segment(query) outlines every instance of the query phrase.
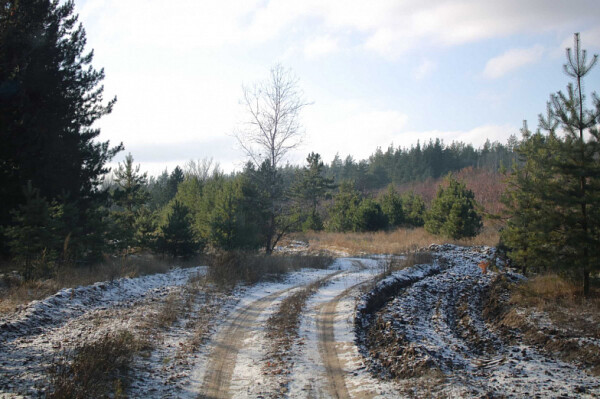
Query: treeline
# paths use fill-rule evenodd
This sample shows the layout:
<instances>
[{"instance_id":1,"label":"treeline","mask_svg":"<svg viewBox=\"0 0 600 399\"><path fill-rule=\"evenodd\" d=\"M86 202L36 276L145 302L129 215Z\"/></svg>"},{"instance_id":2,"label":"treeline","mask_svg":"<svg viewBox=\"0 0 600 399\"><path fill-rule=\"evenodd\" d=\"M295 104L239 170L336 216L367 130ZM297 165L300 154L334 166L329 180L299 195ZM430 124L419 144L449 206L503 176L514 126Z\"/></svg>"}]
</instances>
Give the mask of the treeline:
<instances>
[{"instance_id":1,"label":"treeline","mask_svg":"<svg viewBox=\"0 0 600 399\"><path fill-rule=\"evenodd\" d=\"M206 249L263 249L270 254L286 233L299 230L369 231L400 226L419 226L427 223L424 200L416 194L399 194L392 187L383 196L375 196L374 191L393 183L438 176L466 165L485 164L496 169L504 156L505 146L490 143L480 150L461 144L446 146L439 140L406 149L389 149L385 154L378 150L369 160L355 162L349 157L342 163L337 157L331 165L325 165L318 154L310 154L304 167L281 164L286 151L294 147L293 140L298 133L297 115L306 103L301 98L296 79L280 65L272 69L270 79L259 89L245 90L244 96L250 117L257 119L262 130L244 132L238 139L245 144L250 160L243 171L228 176L206 163L192 163L151 179L140 171L130 154L108 179L107 163L124 147L96 141L100 131L92 126L98 119L112 111L116 98L105 101L103 97L103 71L92 68L93 53L85 53L85 32L73 12L74 6L72 1L27 0L6 2L0 9L0 171L0 252L3 259L22 266L28 278L50 274L61 266L95 262L108 254L127 254L142 249L175 257L188 256ZM250 143L267 143L267 148L252 149Z\"/></svg>"},{"instance_id":2,"label":"treeline","mask_svg":"<svg viewBox=\"0 0 600 399\"><path fill-rule=\"evenodd\" d=\"M509 168L516 159L514 150L519 141L512 135L506 144L488 141L480 148L475 148L470 144L459 142L453 142L449 145L445 145L441 139L431 140L423 144L419 143L408 148L390 146L384 153L379 147L368 159L357 161L349 155L343 161L338 154L326 168L326 174L337 182L348 180L354 181L358 189L362 191L381 189L390 184L399 185L406 183L440 178L451 172L456 172L468 167L490 170L496 172L503 168Z\"/></svg>"},{"instance_id":3,"label":"treeline","mask_svg":"<svg viewBox=\"0 0 600 399\"><path fill-rule=\"evenodd\" d=\"M310 153L304 167L277 169L274 174L266 167L257 168L249 162L242 172L225 175L216 167L211 171L205 167L202 173L196 173L198 163L191 162L184 168L177 167L169 174L166 170L157 178L148 178L135 167L131 154L119 167L112 182L108 187L112 200L110 212L115 240L114 247L121 250L144 248L176 256L186 256L206 247L223 250L273 248L282 236L290 232L305 230L347 232L375 231L403 226L412 227L426 226L430 231L455 238L476 235L481 225L481 217L476 213L473 193L451 176L439 190L429 212L422 197L412 192L399 193L391 184L381 195L360 191L351 179L337 184L326 175L326 170L319 154ZM273 237L267 236L273 206L277 207L276 219L277 231ZM276 203L269 199L264 187L278 191ZM445 222L453 216L457 219L452 227Z\"/></svg>"}]
</instances>

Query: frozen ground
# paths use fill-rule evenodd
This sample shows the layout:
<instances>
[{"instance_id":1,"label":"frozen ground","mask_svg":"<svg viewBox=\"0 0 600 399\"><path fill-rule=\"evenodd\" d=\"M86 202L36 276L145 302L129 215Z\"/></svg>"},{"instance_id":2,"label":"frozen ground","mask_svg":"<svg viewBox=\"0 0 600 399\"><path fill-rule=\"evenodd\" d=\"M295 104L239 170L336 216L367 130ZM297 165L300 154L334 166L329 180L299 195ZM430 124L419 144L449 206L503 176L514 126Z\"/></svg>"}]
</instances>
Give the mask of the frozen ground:
<instances>
[{"instance_id":1,"label":"frozen ground","mask_svg":"<svg viewBox=\"0 0 600 399\"><path fill-rule=\"evenodd\" d=\"M427 395L461 397L600 397L600 379L587 374L574 365L557 360L528 345L512 345L505 343L492 327L488 326L482 315L484 296L495 273L483 274L478 266L480 262L490 260L494 252L489 248L465 248L446 245L431 247L441 266L437 272L422 278L404 288L369 321L369 331L361 349L369 359L370 369L376 374L399 382L401 391L415 397ZM381 284L405 280L412 272L405 269Z\"/></svg>"},{"instance_id":2,"label":"frozen ground","mask_svg":"<svg viewBox=\"0 0 600 399\"><path fill-rule=\"evenodd\" d=\"M481 302L494 274L483 274L477 264L493 255L490 248L463 248L451 246L432 246L436 260L430 264L418 265L395 273L381 282L369 293L365 291L382 271L388 259L384 257L338 259L326 270L307 269L289 274L284 281L263 283L226 292L207 285L198 285L195 277L205 273L205 268L175 270L169 273L132 279L125 279L62 291L42 301L37 301L0 320L0 397L43 397L48 385L48 364L62 351L96 339L110 331L125 329L151 340L151 347L134 358L127 395L131 397L162 398L312 398L482 397L599 397L600 379L588 375L573 365L555 360L526 345L506 343L481 317ZM306 301L298 333L294 334L292 348L275 363L268 355L273 343L266 336L266 322L279 308L282 300L315 281L323 283ZM164 311L175 297L183 308L175 322L163 327L149 326L148 319ZM387 287L398 288L391 299L374 316L367 312L369 299Z\"/></svg>"}]
</instances>

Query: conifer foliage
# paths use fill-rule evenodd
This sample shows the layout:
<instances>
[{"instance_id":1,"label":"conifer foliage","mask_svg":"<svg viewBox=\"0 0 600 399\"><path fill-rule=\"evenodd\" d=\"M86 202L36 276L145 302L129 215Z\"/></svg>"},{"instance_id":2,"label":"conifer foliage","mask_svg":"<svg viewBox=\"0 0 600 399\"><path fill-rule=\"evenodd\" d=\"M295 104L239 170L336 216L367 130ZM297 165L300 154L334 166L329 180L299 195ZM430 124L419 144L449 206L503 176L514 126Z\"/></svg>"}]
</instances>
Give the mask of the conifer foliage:
<instances>
[{"instance_id":1,"label":"conifer foliage","mask_svg":"<svg viewBox=\"0 0 600 399\"><path fill-rule=\"evenodd\" d=\"M591 271L600 269L600 136L598 128L600 121L600 99L593 93L593 108L586 109L583 79L597 62L596 54L588 63L586 51L581 49L579 34L575 34L574 49L567 49L567 62L564 66L565 73L575 81L567 86L566 93L558 92L550 97L546 116L540 116L540 130L533 135L525 128L522 142L517 150L522 162L516 165L508 179L509 189L504 199L509 215L508 225L503 235L503 239L510 249L509 255L516 261L543 268L553 268L576 271L582 277L584 294L589 295L589 281Z\"/></svg>"},{"instance_id":2,"label":"conifer foliage","mask_svg":"<svg viewBox=\"0 0 600 399\"><path fill-rule=\"evenodd\" d=\"M465 184L457 180L450 175L447 179L448 185L447 187L440 186L437 193L436 197L432 202L430 210L426 213L425 228L428 232L445 236L450 238L457 239L476 236L481 229L482 225L481 216L477 213L475 200L473 192L466 188Z\"/></svg>"},{"instance_id":3,"label":"conifer foliage","mask_svg":"<svg viewBox=\"0 0 600 399\"><path fill-rule=\"evenodd\" d=\"M122 147L109 148L109 142L95 142L100 130L92 127L97 119L111 112L115 99L104 102L102 81L104 77L104 70L95 70L91 65L93 54L84 52L86 42L85 31L73 13L74 5L72 1L44 0L1 0L0 5L0 201L0 225L11 226L12 220L10 212L26 202L22 188L29 182L50 202L67 198L68 202L74 204L79 213L72 219L70 229L84 231L90 224L89 215L103 197L98 188L102 177L108 170L105 165Z\"/></svg>"},{"instance_id":4,"label":"conifer foliage","mask_svg":"<svg viewBox=\"0 0 600 399\"><path fill-rule=\"evenodd\" d=\"M188 208L178 201L174 201L171 213L167 216L167 224L161 227L161 235L159 238L158 244L163 253L167 253L173 257L182 257L187 258L194 254L200 247L199 242L195 239L190 218L190 212Z\"/></svg>"}]
</instances>

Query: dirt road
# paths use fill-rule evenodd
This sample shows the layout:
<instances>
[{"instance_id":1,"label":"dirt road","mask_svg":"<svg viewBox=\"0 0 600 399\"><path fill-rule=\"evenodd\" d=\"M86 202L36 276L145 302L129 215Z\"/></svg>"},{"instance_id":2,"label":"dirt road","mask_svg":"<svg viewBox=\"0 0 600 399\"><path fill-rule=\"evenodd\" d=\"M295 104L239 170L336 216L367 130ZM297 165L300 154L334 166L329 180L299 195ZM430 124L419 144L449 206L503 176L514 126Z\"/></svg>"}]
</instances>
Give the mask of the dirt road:
<instances>
[{"instance_id":1,"label":"dirt road","mask_svg":"<svg viewBox=\"0 0 600 399\"><path fill-rule=\"evenodd\" d=\"M236 363L236 358L238 353L243 346L247 335L256 328L256 321L259 315L272 303L292 288L288 288L274 293L259 299L233 313L225 322L227 326L218 334L213 345L213 349L208 359L208 368L206 371L201 393L198 397L209 399L224 399L230 397L229 390L229 386Z\"/></svg>"}]
</instances>

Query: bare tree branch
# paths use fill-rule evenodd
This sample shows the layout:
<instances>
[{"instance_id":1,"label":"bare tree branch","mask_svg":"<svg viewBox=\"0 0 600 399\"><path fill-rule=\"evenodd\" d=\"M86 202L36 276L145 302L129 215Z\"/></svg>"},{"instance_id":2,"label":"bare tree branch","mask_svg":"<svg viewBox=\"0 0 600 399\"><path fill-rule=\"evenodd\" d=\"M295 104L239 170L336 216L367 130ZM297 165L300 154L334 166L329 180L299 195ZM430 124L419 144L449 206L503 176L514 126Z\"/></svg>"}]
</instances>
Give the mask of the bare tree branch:
<instances>
[{"instance_id":1,"label":"bare tree branch","mask_svg":"<svg viewBox=\"0 0 600 399\"><path fill-rule=\"evenodd\" d=\"M298 87L298 80L289 70L278 64L271 69L269 79L255 84L251 87L243 86L243 96L241 102L244 107L248 117L240 131L236 132L235 136L241 147L257 166L267 160L272 167L276 168L288 152L301 144L303 133L299 117L302 109L309 104L303 98L303 93Z\"/></svg>"}]
</instances>

